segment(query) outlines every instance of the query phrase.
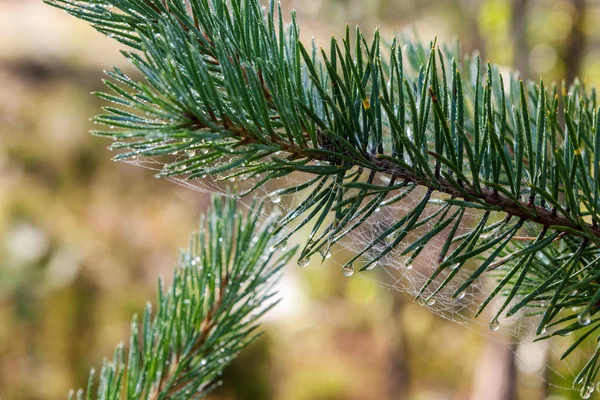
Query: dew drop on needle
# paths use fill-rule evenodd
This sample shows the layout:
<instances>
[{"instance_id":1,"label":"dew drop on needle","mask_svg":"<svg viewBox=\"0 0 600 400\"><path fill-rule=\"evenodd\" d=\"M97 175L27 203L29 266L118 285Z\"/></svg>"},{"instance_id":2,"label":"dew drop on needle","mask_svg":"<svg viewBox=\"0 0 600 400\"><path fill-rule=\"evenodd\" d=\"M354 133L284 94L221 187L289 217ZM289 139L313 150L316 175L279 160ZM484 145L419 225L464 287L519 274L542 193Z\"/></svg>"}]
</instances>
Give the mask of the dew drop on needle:
<instances>
[{"instance_id":1,"label":"dew drop on needle","mask_svg":"<svg viewBox=\"0 0 600 400\"><path fill-rule=\"evenodd\" d=\"M490 320L489 326L490 330L494 331L498 331L500 327L500 326L499 322L495 319L491 321Z\"/></svg>"},{"instance_id":2,"label":"dew drop on needle","mask_svg":"<svg viewBox=\"0 0 600 400\"><path fill-rule=\"evenodd\" d=\"M579 325L584 326L586 326L590 324L591 322L591 317L589 313L587 312L585 312L578 315L578 321Z\"/></svg>"},{"instance_id":3,"label":"dew drop on needle","mask_svg":"<svg viewBox=\"0 0 600 400\"><path fill-rule=\"evenodd\" d=\"M300 267L306 267L310 263L310 259L307 257L303 257L305 258L302 258L297 261L297 265Z\"/></svg>"},{"instance_id":4,"label":"dew drop on needle","mask_svg":"<svg viewBox=\"0 0 600 400\"><path fill-rule=\"evenodd\" d=\"M271 252L278 251L282 251L286 249L287 247L287 241L285 240L271 247Z\"/></svg>"},{"instance_id":5,"label":"dew drop on needle","mask_svg":"<svg viewBox=\"0 0 600 400\"><path fill-rule=\"evenodd\" d=\"M354 268L353 264L346 264L341 270L342 274L347 277L352 276L354 273Z\"/></svg>"}]
</instances>

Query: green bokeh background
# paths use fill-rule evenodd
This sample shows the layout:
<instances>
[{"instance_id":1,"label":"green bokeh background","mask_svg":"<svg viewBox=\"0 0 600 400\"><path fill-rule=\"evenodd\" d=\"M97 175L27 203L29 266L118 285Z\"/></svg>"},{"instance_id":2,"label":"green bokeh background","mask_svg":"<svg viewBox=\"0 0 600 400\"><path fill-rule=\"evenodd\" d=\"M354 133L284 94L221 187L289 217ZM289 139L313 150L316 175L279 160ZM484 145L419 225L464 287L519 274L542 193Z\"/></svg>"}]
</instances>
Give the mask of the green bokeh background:
<instances>
[{"instance_id":1,"label":"green bokeh background","mask_svg":"<svg viewBox=\"0 0 600 400\"><path fill-rule=\"evenodd\" d=\"M1 0L0 5L0 399L64 399L69 388L85 384L89 367L99 366L103 357L112 353L115 344L127 338L131 315L142 310L146 300L154 298L157 276L169 277L179 248L185 245L207 203L207 195L153 178L152 171L112 161L107 140L91 136L89 117L98 113L102 103L88 93L102 89L102 70L116 65L135 75L120 55L118 45L83 23L43 4L41 0ZM578 394L554 386L567 386L574 373L553 356L528 355L526 346L510 345L501 332L493 339L433 315L411 300L410 296L381 288L366 279L341 277L337 265L350 255L339 251L331 261L302 269L289 265L280 289L285 300L266 322L267 334L249 348L225 374L225 384L211 399L301 400L440 399L578 399ZM441 42L460 38L464 51L480 50L483 58L521 71L523 76L550 80L583 76L588 85L600 83L600 2L579 0L281 0L286 11L296 7L304 39L325 45L329 37L342 35L346 24L360 24L366 33L378 27L386 35L412 28L427 41L437 35ZM538 364L542 367L533 372L522 364Z\"/></svg>"}]
</instances>

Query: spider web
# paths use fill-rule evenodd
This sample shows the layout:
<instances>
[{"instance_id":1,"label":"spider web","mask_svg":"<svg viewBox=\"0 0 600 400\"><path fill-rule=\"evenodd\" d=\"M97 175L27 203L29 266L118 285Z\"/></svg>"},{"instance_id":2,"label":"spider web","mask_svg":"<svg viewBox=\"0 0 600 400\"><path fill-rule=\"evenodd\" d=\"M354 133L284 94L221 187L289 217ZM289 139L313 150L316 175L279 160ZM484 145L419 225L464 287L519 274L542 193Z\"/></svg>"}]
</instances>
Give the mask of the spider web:
<instances>
[{"instance_id":1,"label":"spider web","mask_svg":"<svg viewBox=\"0 0 600 400\"><path fill-rule=\"evenodd\" d=\"M471 274L473 268L462 268L452 280L442 290L436 291L447 275L441 274L417 297L419 293L438 265L438 255L444 243L444 234L429 242L424 250L413 260L401 254L413 238L431 229L436 222L435 217L409 236L389 253L379 260L375 268L355 274L385 290L407 293L419 304L441 318L461 325L466 328L511 348L518 345L513 352L517 365L521 371L534 376L549 385L561 390L577 390L570 387L553 384L555 380L567 382L572 381L596 344L586 341L564 361L550 363L549 359L558 360L573 341L560 337L534 343L540 317L524 316L522 312L509 318L500 317L498 332L489 322L502 303L494 299L485 312L477 318L473 318L479 306L495 286L495 280L483 277L477 280L457 297L452 297L456 290ZM379 235L414 207L423 196L424 190L419 187L404 200L378 209L371 217L330 249L331 257L327 256L329 263L341 269L344 265L337 261L336 253L348 252L355 253L360 252ZM235 197L252 213L258 213L247 199L236 194L251 187L254 180L247 182L234 179L216 179L211 177L189 180L184 177L166 177L169 181L193 191ZM252 199L267 200L261 212L263 217L286 214L304 199L307 192L303 191L280 198L272 195L273 191L264 185L252 192ZM166 162L146 157L126 160L124 162L158 172L163 170ZM471 230L484 213L469 209L455 235L465 234ZM305 183L308 175L295 173L278 182L278 188ZM381 242L365 253L363 260L372 259L387 247L387 242ZM432 214L440 207L434 201L425 210L424 215ZM302 229L294 235L294 241L301 243L307 238ZM176 161L185 159L185 154L175 155ZM283 226L283 232L291 232L292 226ZM515 298L512 303L517 303L521 298Z\"/></svg>"}]
</instances>

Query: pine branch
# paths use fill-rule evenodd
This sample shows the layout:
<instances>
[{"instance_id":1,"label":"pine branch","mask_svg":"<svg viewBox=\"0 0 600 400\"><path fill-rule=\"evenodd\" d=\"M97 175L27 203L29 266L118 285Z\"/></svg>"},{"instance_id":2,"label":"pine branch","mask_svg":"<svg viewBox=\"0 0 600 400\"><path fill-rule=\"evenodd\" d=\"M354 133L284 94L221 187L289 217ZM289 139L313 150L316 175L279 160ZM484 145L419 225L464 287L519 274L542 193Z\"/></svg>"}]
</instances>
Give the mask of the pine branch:
<instances>
[{"instance_id":1,"label":"pine branch","mask_svg":"<svg viewBox=\"0 0 600 400\"><path fill-rule=\"evenodd\" d=\"M373 143L372 137L369 143L362 143L363 149L348 149L338 148L342 145L353 145L350 143L336 143L325 135L323 131L327 128L329 128L323 118L317 115L312 115L313 110L306 110L306 114L301 116L300 121L314 118L313 124L323 125L323 130L316 127L304 129L299 129L298 134L301 135L297 138L292 137L284 138L279 135L283 132L271 132L271 136L260 135L253 130L262 128L262 126L267 120L260 121L254 126L245 126L241 122L241 118L230 118L227 114L227 110L220 110L221 112L217 113L214 107L208 107L206 111L210 120L205 120L206 114L203 119L192 110L188 110L169 116L176 117L180 120L178 124L166 124L154 121L154 125L147 124L151 121L132 115L127 115L109 107L108 111L115 113L113 116L109 115L97 118L97 122L109 124L115 124L113 126L121 126L125 128L136 128L136 122L139 126L139 130L144 130L147 135L154 136L162 130L168 131L172 129L182 130L185 129L192 129L186 133L194 139L198 139L198 136L202 137L207 129L216 132L220 133L227 138L231 140L231 143L225 143L225 146L229 145L231 148L230 152L236 153L236 149L241 146L245 146L255 148L254 146L266 146L273 147L265 154L259 154L263 157L267 157L277 152L285 152L287 155L286 161L295 160L303 160L302 165L288 165L286 173L296 170L309 171L318 174L322 174L333 175L337 173L341 173L354 166L358 166L372 171L386 174L401 179L409 180L415 183L449 195L453 197L468 197L473 200L476 200L489 209L495 211L499 208L504 212L510 215L539 223L546 227L553 226L559 227L563 226L567 228L569 232L585 238L590 236L598 237L600 233L595 223L586 223L570 216L565 210L560 203L556 201L555 207L546 207L547 200L544 195L548 195L548 193L540 193L538 196L538 202L543 206L537 206L534 202L536 198L536 193L530 189L523 189L532 191L527 202L519 201L515 192L505 195L499 193L499 188L489 188L481 187L477 181L470 185L470 179L462 174L462 167L453 160L446 158L442 155L430 150L425 155L426 159L428 154L435 158L435 174L431 169L429 165L420 165L425 171L420 171L412 166L406 165L404 160L382 154L384 152L374 148L378 147L382 147L385 143ZM184 35L189 33L191 28L189 25L190 21L185 22L182 18L185 12L179 4L180 9L176 12L177 7L173 6L169 9L175 15L180 26L180 31L168 32L168 27L173 28L173 26L166 27L162 27L165 31L165 38L154 43L150 42L145 43L148 49L152 48L155 54L146 54L147 60L141 60L138 55L133 54L129 54L135 64L143 70L168 71L172 68L163 61L170 60L171 64L175 65L179 65L180 69L185 69L185 67L177 61L175 51L170 51L167 49L163 49L164 53L160 52L156 52L157 48L163 47L167 47L167 42L172 44L168 47L173 47L172 43L179 43L189 38L185 37L177 37L176 34ZM423 111L419 111L419 117L423 117L423 121L419 121L414 128L419 129L425 127L433 121L442 126L441 119L434 116L442 115L446 121L443 125L455 124L459 121L447 121L451 118L446 117L438 100L439 93L435 94L434 86L438 88L437 91L442 91L447 94L450 92L450 88L446 86L440 89L439 77L432 72L432 64L435 68L435 62L436 52L432 49L428 60L422 59L420 69L426 67L430 74L425 76L425 80L430 84L427 88L423 83L415 95L421 94L421 98L418 105L424 105L428 109L424 116ZM276 115L280 112L275 104L269 85L265 83L265 77L262 71L267 68L256 67L256 75L253 77L258 81L252 83L255 85L249 88L245 86L251 86L248 68L240 62L233 60L233 55L228 55L225 48L221 50L226 52L221 56L225 58L228 63L234 63L228 67L239 67L238 71L230 71L233 73L241 72L238 77L238 82L232 83L241 83L244 89L248 89L253 96L259 99L262 97L264 98L267 115L269 110L276 110L269 116L268 120L281 120L281 115ZM318 68L323 70L323 65L319 63L313 62L299 42L286 43L282 44L285 39L282 32L278 38L274 31L270 32L262 32L265 36L264 41L271 39L270 46L279 46L281 51L280 56L284 56L285 52L282 50L285 49L284 44L288 46L296 45L295 53L303 53L307 66L306 70L302 71L295 70L296 75L305 79L312 78L315 85L309 88L318 91L323 91L329 89L320 82L325 79L316 72ZM200 157L195 157L196 159L187 160L169 165L165 171L165 175L186 174L193 178L208 174L215 173L214 168L197 168L206 164L211 164L218 155L211 152L210 156ZM169 142L167 146L157 145L156 140L149 143L144 143L150 146L143 146L142 143L136 143L134 153L126 153L118 158L126 158L135 155L150 155L154 156L167 153L171 153L187 149L205 149L209 146L198 146L197 143L186 144ZM360 77L362 88L359 85L354 91L356 95L366 94L365 88L372 89L373 81L383 78L383 66L379 55L374 53L369 55L370 59L364 62L372 71L363 71L363 77ZM217 51L213 40L207 38L207 32L198 31L195 36L201 36L197 41L203 45L201 47L199 43L197 49L200 56L208 57L213 67L217 67L216 74L225 76L225 72L222 68L227 68L228 66L223 66L218 56L215 55ZM141 16L137 19L127 18L132 16L124 16L118 13L109 15L104 17L109 20L128 21L122 23L120 28L124 30L139 29L142 23L147 24L148 20L141 19ZM148 4L153 12L148 12L147 17L152 17L156 18L157 27L152 31L161 29L159 12L163 12L167 11L164 5L160 5L149 2L143 2L140 4ZM129 106L134 109L145 109L153 107L148 105L144 107L140 104L130 100L119 89L117 92L126 98L118 100L104 95L100 95L103 97L121 104ZM440 176L440 169L442 164L449 168L447 173L461 175L467 179L461 180L459 176L458 182L463 186L457 188L455 183ZM360 118L362 113L366 115L362 115L363 119L373 119L373 116L368 114L371 108L369 99L365 95L362 101L363 110L350 110L350 112L355 111L359 112L354 119ZM391 96L385 91L379 94L379 98L375 99L375 102L379 103L379 115L374 119L382 119L386 118L381 108L386 108L386 103L385 98ZM137 137L145 132L136 132L135 130L119 134L112 132L98 132L98 133L112 136L116 138L125 138L133 136ZM239 26L235 27L236 21L231 21L235 28L227 26L220 27L213 23L207 31L220 28L226 32L221 32L221 35L229 34L230 36L232 31L236 31L241 29ZM141 90L140 97L140 101L160 100L154 96L149 96L149 93L143 93L150 89L143 86L133 85L133 89L137 88ZM308 162L322 161L336 166L336 169L324 169L314 168L306 165ZM133 38L130 31L129 36L118 36L124 31L112 29L110 32L104 26L100 26L102 30L107 32L111 35L114 35L122 41L129 40ZM250 5L244 11L251 15L246 18L251 19L259 19L262 15L262 11ZM162 77L163 81L150 82L153 86L164 87L166 88L171 87L166 80L173 77ZM461 133L454 132L454 138L442 143L445 138L440 137L442 147L452 148L447 144L453 140L461 139ZM140 32L141 38L135 42L141 42L134 46L130 42L126 42L136 48L144 49L144 41L150 39L144 37ZM130 83L127 78L118 72L112 77L124 84ZM326 105L332 98L326 93L321 93L317 98ZM481 139L478 141L490 141L494 140L493 135L480 138L481 132L475 132L475 139ZM341 77L335 72L329 72L334 76L326 77L332 79L332 82L338 78L340 87L345 82L341 82ZM389 127L392 131L396 128L403 130L401 126L394 127L394 122L403 125L398 121L390 121ZM116 2L118 7L120 3L123 10L125 5L133 7L136 2L129 4L129 2ZM331 59L335 59L336 54L340 54L341 59L341 52L338 46L337 50L332 50ZM246 55L248 60L258 56L251 54L252 48L248 53L241 52L242 55ZM392 53L390 63L394 60L397 65L400 63L399 57ZM268 25L270 29L274 29L275 24L272 14ZM488 77L488 83L492 85L492 79L491 66L489 66ZM89 16L89 12L84 14L87 18L97 22L99 19L96 14L93 18ZM245 171L257 176L257 170L250 168L246 168ZM308 107L305 103L294 104L291 108ZM483 161L490 161L482 159L473 163L480 165L474 167L482 168ZM226 171L229 169L234 169L234 165L227 165L228 169L222 166L219 170ZM529 113L527 109L527 105L525 100L525 104L522 104L524 115ZM281 61L287 69L291 68L290 63L285 60ZM377 37L374 44L370 48L375 49L379 44L379 40ZM366 41L359 32L357 42ZM335 104L330 104L335 119L335 113L340 111L334 109ZM530 154L534 154L533 144L527 148ZM311 146L310 140L316 138L317 146ZM325 61L326 67L333 67L332 63L326 59ZM215 95L217 87L213 81L215 93L204 94L204 96ZM508 121L503 121L504 129L509 130ZM292 32L295 31L291 36L296 38L297 34L297 27L292 29ZM427 115L431 108L436 109L434 115ZM538 95L532 91L540 90L534 87L529 95L536 96ZM356 150L365 150L363 147L369 147L369 144L371 148L357 154ZM423 53L423 48L413 49L414 52ZM207 4L202 6L209 9L207 10L202 9L202 11L213 11ZM217 98L208 98L206 102L209 103L214 100L218 102ZM66 4L80 4L83 2L75 2L65 1ZM407 132L395 132L396 135L400 135L400 138L395 138L402 140L401 135ZM484 109L487 107L482 101L478 106ZM494 122L492 117L484 122L489 124ZM454 130L467 128L459 125L454 127ZM486 182L496 187L500 182ZM282 127L276 127L280 129L282 128L287 131L290 127L286 125ZM345 43L345 47L348 48L349 40L349 34ZM448 109L448 99L445 99L445 103L444 108ZM501 107L506 110L510 105L509 103ZM96 2L99 5L93 9L101 8L100 5L104 2ZM459 72L454 79L461 80ZM512 144L507 141L503 146L507 147ZM201 71L197 71L202 75L194 78L199 79L203 78ZM388 80L391 84L392 75L388 75ZM226 100L233 101L233 96L229 96ZM132 143L125 143L123 146L130 147ZM419 60L412 59L412 63L419 63ZM399 68L399 75L404 75L403 71ZM441 135L441 129L438 125L438 135ZM528 126L524 126L524 130L533 129ZM252 92L258 87L259 94ZM304 88L305 82L301 82L301 89ZM559 215L559 210L564 211L564 215ZM265 170L276 169L271 165L269 169L265 168ZM452 107L459 107L458 101ZM495 158L501 158L501 155L495 154ZM477 177L481 173L475 173L473 178ZM494 153L493 146L488 152ZM141 10L144 10L138 3L137 7ZM162 34L156 34L155 36L162 38ZM170 40L165 40L167 36L172 36ZM337 45L335 41L331 43L333 47ZM369 49L365 42L365 52ZM146 94L147 98L141 97L142 93ZM242 6L238 4L237 7L242 11ZM536 164L535 169L539 170L540 166ZM170 82L174 84L180 83L180 85L184 82ZM122 146L121 144L118 144L114 147L118 148ZM266 30L266 26L255 28L256 29L262 28ZM148 127L152 129L152 132L147 132ZM324 141L328 142L326 146L321 143ZM398 90L401 90L401 84L398 84ZM526 94L522 92L522 101ZM396 106L390 102L387 106ZM171 104L171 108L180 104ZM175 118L169 118L169 120L175 122ZM465 135L464 139L473 139ZM395 51L397 46L395 44L392 46ZM428 91L431 96L424 96ZM219 146L223 147L224 143L218 143ZM525 184L522 182L518 182L519 186ZM202 68L202 66L196 66L195 69ZM177 132L184 136L185 132ZM357 160L352 158L357 156L360 158ZM495 112L499 111L493 109L490 113ZM393 65L388 65L387 68L394 67ZM475 154L481 149L475 149ZM404 86L411 86L405 82ZM504 136L504 140L511 139ZM349 139L344 137L335 139ZM412 162L425 160L415 160L411 160ZM364 50L359 48L358 53ZM168 133L164 132L169 140ZM382 76L376 77L380 72ZM156 104L163 105L167 109L166 104ZM425 137L424 132L421 132L422 136ZM491 96L491 91L486 96ZM478 121L473 121L476 126ZM417 55L413 54L411 58L413 58ZM190 69L194 69L194 67L190 65ZM207 67L207 73L211 72ZM212 82L204 82L205 85ZM203 96L200 92L197 96ZM585 95L585 93L579 93L579 95ZM463 103L467 99L461 99ZM408 110L402 110L404 114ZM518 129L518 127L514 127L512 130ZM241 175L238 171L235 175ZM75 11L81 12L80 8ZM339 121L342 123L350 121ZM153 60L155 63L148 63ZM493 106L490 101L490 108ZM512 106L517 107L518 103ZM458 168L460 171L453 171ZM496 175L500 176L497 170ZM206 63L206 58L202 60ZM295 60L297 65L299 60ZM377 69L382 69L378 73ZM173 85L173 90L177 87ZM535 156L539 159L539 154ZM508 176L508 171L504 171ZM413 99L416 103L417 98ZM224 9L219 11L223 13ZM147 26L143 29L149 29ZM181 56L187 56L187 53ZM185 78L183 75L179 78ZM446 76L443 81L446 82ZM469 90L475 90L473 87ZM501 96L504 97L504 91ZM247 107L246 113L250 107ZM510 154L504 154L505 157ZM508 166L509 169L514 166ZM526 182L535 184L535 182ZM240 10L236 15L241 13ZM365 79L366 83L362 84ZM81 14L77 16L83 17ZM242 24L241 20L238 24ZM266 36L270 33L270 37ZM348 53L344 56L348 57ZM506 118L505 114L502 118ZM293 140L298 138L301 140ZM383 141L383 137L379 140ZM254 158L258 158L257 154ZM534 176L535 171L532 170ZM196 16L195 20L199 19ZM246 32L247 36L250 33ZM513 81L512 86L515 86ZM381 88L376 88L381 91ZM371 97L374 97L372 92ZM359 101L359 98L354 99ZM412 150L417 150L415 147ZM573 148L573 153L576 151ZM62 3L60 1L55 3ZM269 127L267 125L267 132ZM337 132L330 132L333 134ZM512 138L515 140L519 138ZM408 153L410 150L406 149ZM443 62L442 58L439 59ZM160 59L157 57L160 55ZM464 109L461 111L464 113ZM511 150L509 147L507 150ZM481 154L485 154L483 151ZM154 109L153 111L158 111ZM191 142L196 142L195 140Z\"/></svg>"},{"instance_id":2,"label":"pine branch","mask_svg":"<svg viewBox=\"0 0 600 400\"><path fill-rule=\"evenodd\" d=\"M274 287L281 269L293 255L293 250L276 253L271 248L275 226L274 218L260 224L257 216L245 216L235 208L235 201L215 199L212 210L202 224L202 231L191 236L189 249L181 252L171 288L166 292L160 280L156 314L152 317L152 305L148 304L140 324L135 316L132 323L127 357L123 344L117 348L112 362L105 361L101 372L99 385L94 384L94 370L90 375L85 399L202 399L219 384L222 371L241 351L256 338L259 319L276 304ZM84 390L72 392L70 398L84 399Z\"/></svg>"},{"instance_id":3,"label":"pine branch","mask_svg":"<svg viewBox=\"0 0 600 400\"><path fill-rule=\"evenodd\" d=\"M491 63L482 68L479 57L462 57L458 46L438 46L436 40L425 46L404 36L384 44L377 31L369 42L358 28L353 36L348 28L342 40L332 39L327 50L302 45L294 15L288 28L273 0L265 11L257 0L46 0L50 4L66 10L132 49L124 54L145 78L136 82L117 69L109 73L109 93L97 95L116 105L94 120L112 128L94 133L116 139L113 149L122 151L116 158L146 157L165 163L160 176L199 179L207 175L219 180L250 180L255 190L269 181L298 172L308 174L308 180L270 194L275 201L291 193L304 199L279 222L290 229L280 242L310 222L313 226L299 260L300 265L319 252L324 259L334 245L366 222L381 208L411 202L408 212L376 235L341 270L351 276L355 263L362 262L361 271L373 268L380 260L400 254L410 263L435 239L444 242L438 255L439 265L418 295L422 297L439 278L443 280L426 301L460 278L455 298L485 276L496 278L497 288L480 304L479 315L494 298L503 303L489 326L497 330L500 315L533 314L540 318L537 334L579 331L585 336L600 329L600 267L600 120L595 89L589 91L577 81L571 87L523 82L510 73L507 80ZM600 353L598 349L575 381L586 390L598 373ZM480 216L473 227L464 216L474 210ZM471 271L464 264L478 258L481 262Z\"/></svg>"}]
</instances>

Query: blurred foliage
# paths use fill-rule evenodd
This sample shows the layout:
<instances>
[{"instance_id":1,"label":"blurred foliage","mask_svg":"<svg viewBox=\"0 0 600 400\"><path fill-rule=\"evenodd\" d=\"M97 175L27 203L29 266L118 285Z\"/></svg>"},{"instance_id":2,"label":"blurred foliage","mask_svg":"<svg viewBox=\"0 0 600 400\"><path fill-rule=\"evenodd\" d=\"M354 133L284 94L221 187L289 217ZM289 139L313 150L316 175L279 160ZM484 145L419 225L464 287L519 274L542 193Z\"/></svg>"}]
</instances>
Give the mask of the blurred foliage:
<instances>
[{"instance_id":1,"label":"blurred foliage","mask_svg":"<svg viewBox=\"0 0 600 400\"><path fill-rule=\"evenodd\" d=\"M154 297L156 276L172 276L165 266L175 265L175 249L185 245L189 232L197 226L197 217L207 204L207 196L153 178L150 171L110 161L109 143L86 133L92 127L87 118L96 114L102 104L87 93L101 88L102 69L115 65L128 69L114 44L84 24L34 0L3 0L0 4L0 262L0 399L63 399L70 387L83 385L90 367L111 353L115 343L126 338L131 314L143 310L145 299ZM484 368L487 354L505 353L515 363L514 348L497 344L481 335L434 316L404 295L382 289L362 278L342 279L336 267L351 255L340 253L322 266L315 261L305 270L289 267L280 288L286 300L276 309L265 334L226 373L225 385L214 394L213 399L341 400L346 399L476 399L480 384L497 378L507 366L500 357L493 357L491 370ZM600 83L600 32L595 21L600 18L600 3L593 1L561 0L283 0L283 7L297 9L305 40L314 35L317 43L325 43L330 35L340 35L346 23L361 25L366 32L379 26L384 34L413 27L421 37L460 38L464 51L480 50L485 58L520 70L525 76L552 80L580 73L589 84ZM568 383L571 371L557 371L550 385L520 367L517 379L518 399L535 399L553 395L552 399L579 398L577 393L553 388ZM516 356L527 359L525 350L517 349Z\"/></svg>"}]
</instances>

